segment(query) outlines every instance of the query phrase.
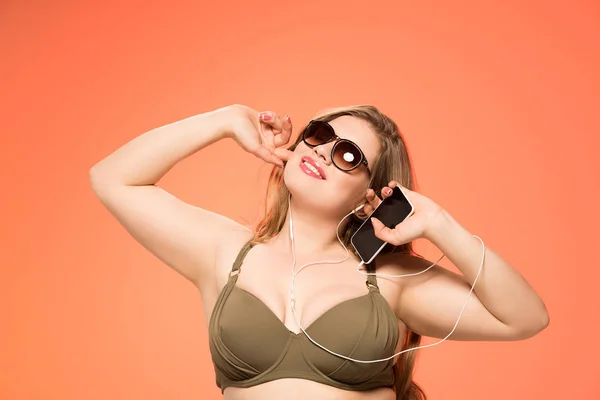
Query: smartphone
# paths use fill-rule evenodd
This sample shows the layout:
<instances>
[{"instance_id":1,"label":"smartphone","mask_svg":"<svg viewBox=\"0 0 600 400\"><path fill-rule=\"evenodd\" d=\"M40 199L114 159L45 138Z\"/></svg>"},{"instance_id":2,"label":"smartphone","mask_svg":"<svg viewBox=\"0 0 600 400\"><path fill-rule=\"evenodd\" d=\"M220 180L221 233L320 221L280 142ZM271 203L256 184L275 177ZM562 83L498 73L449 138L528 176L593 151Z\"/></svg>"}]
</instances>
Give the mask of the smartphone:
<instances>
[{"instance_id":1,"label":"smartphone","mask_svg":"<svg viewBox=\"0 0 600 400\"><path fill-rule=\"evenodd\" d=\"M400 223L413 214L414 210L413 206L404 194L400 187L396 186L393 190L392 195L383 200L373 212L351 237L351 243L365 264L371 263L376 256L380 253L387 243L375 236L373 226L370 219L374 217L380 220L386 227L393 228Z\"/></svg>"}]
</instances>

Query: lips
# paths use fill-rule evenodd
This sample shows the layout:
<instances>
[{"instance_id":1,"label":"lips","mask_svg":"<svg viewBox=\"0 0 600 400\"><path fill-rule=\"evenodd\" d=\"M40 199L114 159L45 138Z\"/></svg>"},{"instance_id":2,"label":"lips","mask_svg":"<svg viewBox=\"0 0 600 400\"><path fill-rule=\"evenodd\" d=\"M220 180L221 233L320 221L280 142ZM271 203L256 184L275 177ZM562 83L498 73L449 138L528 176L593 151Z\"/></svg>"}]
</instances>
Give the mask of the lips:
<instances>
[{"instance_id":1,"label":"lips","mask_svg":"<svg viewBox=\"0 0 600 400\"><path fill-rule=\"evenodd\" d=\"M319 179L326 179L326 176L322 168L317 164L315 160L310 157L306 156L304 156L301 160L300 167L303 171L309 175ZM306 166L305 167L304 162L308 163L309 164L317 170L320 175L320 177L312 171Z\"/></svg>"}]
</instances>

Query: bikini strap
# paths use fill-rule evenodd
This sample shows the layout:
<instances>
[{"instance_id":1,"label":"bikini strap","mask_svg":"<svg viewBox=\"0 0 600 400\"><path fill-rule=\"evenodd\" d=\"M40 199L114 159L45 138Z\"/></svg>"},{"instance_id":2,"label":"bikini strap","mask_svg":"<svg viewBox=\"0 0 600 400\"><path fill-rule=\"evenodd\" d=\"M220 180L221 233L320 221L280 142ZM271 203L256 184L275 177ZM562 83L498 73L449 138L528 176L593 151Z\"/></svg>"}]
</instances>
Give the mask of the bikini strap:
<instances>
[{"instance_id":1,"label":"bikini strap","mask_svg":"<svg viewBox=\"0 0 600 400\"><path fill-rule=\"evenodd\" d=\"M370 291L374 291L379 292L379 288L377 282L376 276L374 275L367 275L366 285L369 290ZM366 269L368 273L374 273L376 270L375 261L374 259L371 263L367 264L365 264Z\"/></svg>"},{"instance_id":2,"label":"bikini strap","mask_svg":"<svg viewBox=\"0 0 600 400\"><path fill-rule=\"evenodd\" d=\"M252 240L252 239L247 242L244 245L241 249L236 258L232 267L232 269L230 273L229 272L229 277L236 276L241 272L241 266L244 259L249 250L253 247Z\"/></svg>"}]
</instances>

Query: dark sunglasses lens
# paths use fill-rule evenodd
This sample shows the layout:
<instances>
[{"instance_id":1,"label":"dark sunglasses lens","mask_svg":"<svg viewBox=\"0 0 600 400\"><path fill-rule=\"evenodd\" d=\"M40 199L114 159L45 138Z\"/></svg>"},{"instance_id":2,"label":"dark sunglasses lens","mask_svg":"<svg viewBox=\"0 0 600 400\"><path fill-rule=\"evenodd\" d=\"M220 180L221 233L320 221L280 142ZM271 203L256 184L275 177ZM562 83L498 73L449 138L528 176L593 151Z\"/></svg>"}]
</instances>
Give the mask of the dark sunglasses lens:
<instances>
[{"instance_id":1,"label":"dark sunglasses lens","mask_svg":"<svg viewBox=\"0 0 600 400\"><path fill-rule=\"evenodd\" d=\"M310 145L316 146L324 143L332 137L332 133L328 126L324 123L318 123L312 122L306 129L304 135L304 140Z\"/></svg>"},{"instance_id":2,"label":"dark sunglasses lens","mask_svg":"<svg viewBox=\"0 0 600 400\"><path fill-rule=\"evenodd\" d=\"M340 169L345 170L350 170L356 167L361 162L362 158L360 150L352 143L344 141L339 141L336 145L334 153L334 157L333 161Z\"/></svg>"}]
</instances>

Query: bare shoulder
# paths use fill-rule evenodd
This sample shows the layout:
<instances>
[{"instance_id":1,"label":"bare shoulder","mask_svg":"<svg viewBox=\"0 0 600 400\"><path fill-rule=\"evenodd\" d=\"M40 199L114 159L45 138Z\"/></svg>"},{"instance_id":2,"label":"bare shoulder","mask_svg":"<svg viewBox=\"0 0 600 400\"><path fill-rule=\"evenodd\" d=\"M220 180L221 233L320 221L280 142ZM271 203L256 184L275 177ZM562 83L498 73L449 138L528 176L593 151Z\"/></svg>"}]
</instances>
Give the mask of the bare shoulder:
<instances>
[{"instance_id":1,"label":"bare shoulder","mask_svg":"<svg viewBox=\"0 0 600 400\"><path fill-rule=\"evenodd\" d=\"M385 254L378 257L376 267L377 277L382 294L387 298L394 309L397 310L401 298L401 294L409 289L417 287L439 274L444 273L445 269L437 265L433 266L434 262L412 254L404 253L393 253L391 254Z\"/></svg>"}]
</instances>

